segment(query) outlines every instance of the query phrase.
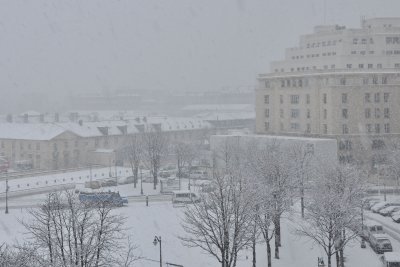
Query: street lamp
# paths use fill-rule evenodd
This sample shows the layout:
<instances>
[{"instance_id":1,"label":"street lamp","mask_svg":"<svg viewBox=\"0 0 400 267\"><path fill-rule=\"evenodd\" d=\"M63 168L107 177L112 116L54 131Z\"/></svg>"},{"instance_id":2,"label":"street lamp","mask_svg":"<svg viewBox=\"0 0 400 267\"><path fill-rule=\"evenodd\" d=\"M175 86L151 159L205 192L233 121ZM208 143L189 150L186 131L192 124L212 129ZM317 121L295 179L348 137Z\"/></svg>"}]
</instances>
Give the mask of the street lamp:
<instances>
[{"instance_id":1,"label":"street lamp","mask_svg":"<svg viewBox=\"0 0 400 267\"><path fill-rule=\"evenodd\" d=\"M5 214L8 214L9 213L8 206L8 193L9 189L8 182L8 171L6 171L6 201Z\"/></svg>"},{"instance_id":2,"label":"street lamp","mask_svg":"<svg viewBox=\"0 0 400 267\"><path fill-rule=\"evenodd\" d=\"M153 244L156 246L159 242L160 250L160 267L162 267L162 243L161 236L155 236L153 242Z\"/></svg>"},{"instance_id":3,"label":"street lamp","mask_svg":"<svg viewBox=\"0 0 400 267\"><path fill-rule=\"evenodd\" d=\"M141 178L140 176L141 180L141 195L143 195L143 179L142 172L142 168L140 168L140 174Z\"/></svg>"}]
</instances>

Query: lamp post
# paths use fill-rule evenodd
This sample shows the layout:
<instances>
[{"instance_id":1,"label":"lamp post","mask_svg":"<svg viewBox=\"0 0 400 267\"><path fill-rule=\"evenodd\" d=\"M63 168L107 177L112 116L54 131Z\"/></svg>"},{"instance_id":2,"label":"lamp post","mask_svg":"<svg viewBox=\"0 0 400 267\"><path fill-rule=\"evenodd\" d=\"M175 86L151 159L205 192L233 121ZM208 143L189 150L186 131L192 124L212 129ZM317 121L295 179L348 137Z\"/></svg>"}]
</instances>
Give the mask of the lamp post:
<instances>
[{"instance_id":1,"label":"lamp post","mask_svg":"<svg viewBox=\"0 0 400 267\"><path fill-rule=\"evenodd\" d=\"M143 195L143 179L142 172L142 168L140 168L140 174L141 178L140 176L141 182L141 195Z\"/></svg>"},{"instance_id":2,"label":"lamp post","mask_svg":"<svg viewBox=\"0 0 400 267\"><path fill-rule=\"evenodd\" d=\"M159 242L160 252L160 267L162 267L162 243L161 236L155 236L153 242L153 244L156 246Z\"/></svg>"},{"instance_id":3,"label":"lamp post","mask_svg":"<svg viewBox=\"0 0 400 267\"><path fill-rule=\"evenodd\" d=\"M8 171L6 171L6 201L5 214L8 214L9 213L8 206L8 193L9 189L8 182Z\"/></svg>"}]
</instances>

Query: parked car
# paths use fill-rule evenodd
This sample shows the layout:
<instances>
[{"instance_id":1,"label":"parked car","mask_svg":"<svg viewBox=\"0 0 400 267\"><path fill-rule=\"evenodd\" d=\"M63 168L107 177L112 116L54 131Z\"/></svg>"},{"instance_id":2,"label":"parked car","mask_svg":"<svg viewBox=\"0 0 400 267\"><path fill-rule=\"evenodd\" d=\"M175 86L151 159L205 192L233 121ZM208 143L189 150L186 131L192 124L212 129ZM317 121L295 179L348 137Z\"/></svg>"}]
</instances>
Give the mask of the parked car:
<instances>
[{"instance_id":1,"label":"parked car","mask_svg":"<svg viewBox=\"0 0 400 267\"><path fill-rule=\"evenodd\" d=\"M101 181L101 187L117 186L117 181L114 179L108 179Z\"/></svg>"},{"instance_id":2,"label":"parked car","mask_svg":"<svg viewBox=\"0 0 400 267\"><path fill-rule=\"evenodd\" d=\"M385 234L372 234L369 240L371 248L377 253L380 254L386 252L392 252L393 250L392 245L390 241L388 236Z\"/></svg>"},{"instance_id":3,"label":"parked car","mask_svg":"<svg viewBox=\"0 0 400 267\"><path fill-rule=\"evenodd\" d=\"M373 200L369 200L366 204L365 208L369 210L371 210L372 207L376 204L380 202L381 202L381 200L375 199Z\"/></svg>"},{"instance_id":4,"label":"parked car","mask_svg":"<svg viewBox=\"0 0 400 267\"><path fill-rule=\"evenodd\" d=\"M380 214L384 216L390 216L392 213L400 210L400 206L389 206L385 208L384 208L379 211L379 215Z\"/></svg>"},{"instance_id":5,"label":"parked car","mask_svg":"<svg viewBox=\"0 0 400 267\"><path fill-rule=\"evenodd\" d=\"M90 182L85 182L85 188L97 189L101 188L101 185L99 181L88 181Z\"/></svg>"},{"instance_id":6,"label":"parked car","mask_svg":"<svg viewBox=\"0 0 400 267\"><path fill-rule=\"evenodd\" d=\"M383 234L385 233L382 225L372 221L365 221L363 225L362 232L362 237L367 240L369 240L371 236L371 235L378 234Z\"/></svg>"},{"instance_id":7,"label":"parked car","mask_svg":"<svg viewBox=\"0 0 400 267\"><path fill-rule=\"evenodd\" d=\"M129 184L134 183L134 176L129 176L127 177L122 177L118 179L118 184Z\"/></svg>"},{"instance_id":8,"label":"parked car","mask_svg":"<svg viewBox=\"0 0 400 267\"><path fill-rule=\"evenodd\" d=\"M200 202L200 198L196 193L189 191L174 191L172 200L173 204L186 204Z\"/></svg>"},{"instance_id":9,"label":"parked car","mask_svg":"<svg viewBox=\"0 0 400 267\"><path fill-rule=\"evenodd\" d=\"M79 200L83 203L89 205L93 205L95 206L103 204L108 204L114 206L119 206L117 207L123 206L124 203L128 203L128 199L126 198L122 198L118 192L107 192L87 193L81 192L79 195Z\"/></svg>"},{"instance_id":10,"label":"parked car","mask_svg":"<svg viewBox=\"0 0 400 267\"><path fill-rule=\"evenodd\" d=\"M389 206L400 206L400 203L398 202L390 202L382 201L384 202L380 202L374 205L371 209L374 213L378 213L380 210L385 208Z\"/></svg>"},{"instance_id":11,"label":"parked car","mask_svg":"<svg viewBox=\"0 0 400 267\"><path fill-rule=\"evenodd\" d=\"M379 257L382 262L382 266L385 267L400 267L400 253L398 252L385 252L383 256Z\"/></svg>"},{"instance_id":12,"label":"parked car","mask_svg":"<svg viewBox=\"0 0 400 267\"><path fill-rule=\"evenodd\" d=\"M397 223L400 223L400 211L397 211L391 214L391 216L392 220Z\"/></svg>"}]
</instances>

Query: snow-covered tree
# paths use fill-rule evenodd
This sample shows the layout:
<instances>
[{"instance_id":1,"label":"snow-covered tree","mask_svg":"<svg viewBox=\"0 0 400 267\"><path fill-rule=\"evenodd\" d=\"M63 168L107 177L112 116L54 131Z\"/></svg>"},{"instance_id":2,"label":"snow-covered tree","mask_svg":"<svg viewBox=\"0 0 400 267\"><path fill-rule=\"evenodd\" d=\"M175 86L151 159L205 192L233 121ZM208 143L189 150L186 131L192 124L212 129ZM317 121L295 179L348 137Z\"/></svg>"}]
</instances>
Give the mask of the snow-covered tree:
<instances>
[{"instance_id":1,"label":"snow-covered tree","mask_svg":"<svg viewBox=\"0 0 400 267\"><path fill-rule=\"evenodd\" d=\"M196 156L196 150L195 146L191 143L179 141L178 141L173 144L173 148L172 149L175 156L176 161L177 165L177 176L179 180L179 188L181 188L181 180L183 176L183 172L185 168L188 170L188 174L190 175L190 169Z\"/></svg>"},{"instance_id":2,"label":"snow-covered tree","mask_svg":"<svg viewBox=\"0 0 400 267\"><path fill-rule=\"evenodd\" d=\"M143 159L143 140L140 135L135 134L133 135L128 136L127 141L127 145L124 150L125 154L125 158L126 158L131 168L133 174L134 180L134 188L136 188L138 180L138 176L139 168L140 164Z\"/></svg>"},{"instance_id":3,"label":"snow-covered tree","mask_svg":"<svg viewBox=\"0 0 400 267\"><path fill-rule=\"evenodd\" d=\"M226 172L214 169L212 185L213 190L209 194L201 196L201 202L186 207L184 220L182 225L187 235L180 237L185 245L191 247L199 247L214 257L220 262L222 267L235 267L237 261L238 253L251 243L253 234L253 226L252 222L254 217L252 211L253 203L253 199L249 197L247 188L248 184L244 178L240 169L241 163L234 169L228 168L229 172ZM228 155L238 159L240 155Z\"/></svg>"},{"instance_id":4,"label":"snow-covered tree","mask_svg":"<svg viewBox=\"0 0 400 267\"><path fill-rule=\"evenodd\" d=\"M343 251L347 244L359 234L361 217L359 210L364 190L364 181L358 170L353 167L345 165L325 164L318 170L318 176L314 181L305 205L306 209L305 217L305 221L299 224L298 233L311 239L324 250L328 259L328 267L332 267L332 263L331 257L336 254L340 263L343 263Z\"/></svg>"},{"instance_id":5,"label":"snow-covered tree","mask_svg":"<svg viewBox=\"0 0 400 267\"><path fill-rule=\"evenodd\" d=\"M160 169L163 158L167 155L168 151L168 146L169 142L167 137L164 133L159 130L149 128L144 132L142 137L143 143L143 153L145 162L150 170L150 172L153 176L153 187L155 190L158 183L158 173Z\"/></svg>"}]
</instances>

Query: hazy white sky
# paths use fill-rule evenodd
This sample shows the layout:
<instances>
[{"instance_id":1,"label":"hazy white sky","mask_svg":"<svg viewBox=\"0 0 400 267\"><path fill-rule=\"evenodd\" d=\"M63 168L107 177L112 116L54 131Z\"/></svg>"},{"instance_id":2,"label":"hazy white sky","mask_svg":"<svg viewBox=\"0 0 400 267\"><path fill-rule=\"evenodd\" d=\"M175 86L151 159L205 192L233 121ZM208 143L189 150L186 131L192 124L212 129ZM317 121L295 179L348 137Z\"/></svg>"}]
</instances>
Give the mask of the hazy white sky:
<instances>
[{"instance_id":1,"label":"hazy white sky","mask_svg":"<svg viewBox=\"0 0 400 267\"><path fill-rule=\"evenodd\" d=\"M51 92L113 90L120 88L167 90L218 90L224 87L254 86L257 73L269 71L269 62L283 57L284 48L296 45L300 34L312 32L313 26L324 23L324 0L318 0L74 0L0 0L0 89L5 94L38 91ZM326 23L344 24L350 27L359 27L360 16L399 16L400 0L326 0Z\"/></svg>"}]
</instances>

